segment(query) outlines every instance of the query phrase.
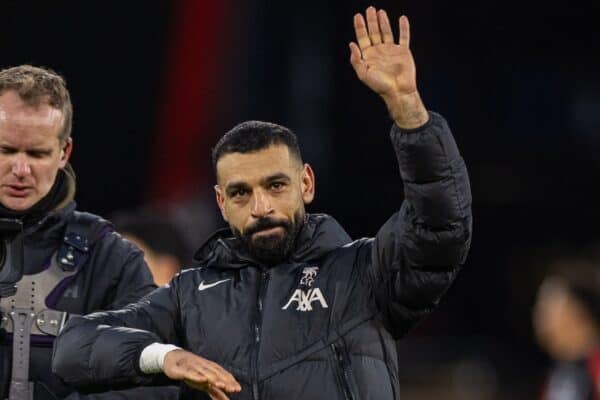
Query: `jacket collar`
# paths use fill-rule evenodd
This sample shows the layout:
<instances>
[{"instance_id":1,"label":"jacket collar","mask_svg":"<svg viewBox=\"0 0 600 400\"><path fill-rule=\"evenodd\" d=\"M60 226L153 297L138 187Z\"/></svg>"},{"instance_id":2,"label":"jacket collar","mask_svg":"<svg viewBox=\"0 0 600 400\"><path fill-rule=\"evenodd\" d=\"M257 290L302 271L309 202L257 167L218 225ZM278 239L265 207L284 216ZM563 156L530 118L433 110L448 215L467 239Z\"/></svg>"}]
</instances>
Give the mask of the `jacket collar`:
<instances>
[{"instance_id":1,"label":"jacket collar","mask_svg":"<svg viewBox=\"0 0 600 400\"><path fill-rule=\"evenodd\" d=\"M304 224L299 233L293 250L288 261L299 262L310 262L319 260L331 251L350 242L351 238L334 218L325 214L307 214ZM242 247L229 228L225 228L217 231L207 239L194 255L194 259L201 267L222 268L241 268L250 264L261 265L244 251Z\"/></svg>"},{"instance_id":2,"label":"jacket collar","mask_svg":"<svg viewBox=\"0 0 600 400\"><path fill-rule=\"evenodd\" d=\"M76 201L71 200L60 208L49 212L46 214L36 223L24 229L25 235L32 235L41 230L47 233L50 231L55 231L59 232L63 224L66 223L68 218L76 208ZM52 228L48 227L52 224Z\"/></svg>"}]
</instances>

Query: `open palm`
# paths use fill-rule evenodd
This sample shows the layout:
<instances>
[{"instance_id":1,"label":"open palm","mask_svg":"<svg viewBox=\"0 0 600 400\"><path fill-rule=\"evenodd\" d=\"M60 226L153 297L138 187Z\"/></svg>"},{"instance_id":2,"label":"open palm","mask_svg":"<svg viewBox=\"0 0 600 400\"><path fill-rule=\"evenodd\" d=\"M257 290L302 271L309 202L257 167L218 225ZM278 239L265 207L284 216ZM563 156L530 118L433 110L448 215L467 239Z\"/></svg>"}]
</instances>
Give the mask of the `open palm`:
<instances>
[{"instance_id":1,"label":"open palm","mask_svg":"<svg viewBox=\"0 0 600 400\"><path fill-rule=\"evenodd\" d=\"M377 11L372 6L366 10L366 24L362 14L355 14L354 19L354 26L358 44L354 42L350 43L351 53L351 63L359 79L375 92L384 97L399 96L413 93L417 90L416 83L416 70L414 60L409 47L410 37L410 29L408 20L405 15L399 18L400 37L397 45L395 43L388 16L384 10Z\"/></svg>"}]
</instances>

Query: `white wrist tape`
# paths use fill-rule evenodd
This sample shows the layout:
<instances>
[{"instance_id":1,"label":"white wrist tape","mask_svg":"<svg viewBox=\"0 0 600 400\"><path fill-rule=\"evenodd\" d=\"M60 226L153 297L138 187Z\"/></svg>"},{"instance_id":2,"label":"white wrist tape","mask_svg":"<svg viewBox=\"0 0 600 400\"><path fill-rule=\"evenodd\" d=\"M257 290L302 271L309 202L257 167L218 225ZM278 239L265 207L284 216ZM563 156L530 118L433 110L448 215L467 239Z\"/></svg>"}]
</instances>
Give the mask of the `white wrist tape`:
<instances>
[{"instance_id":1,"label":"white wrist tape","mask_svg":"<svg viewBox=\"0 0 600 400\"><path fill-rule=\"evenodd\" d=\"M166 354L171 351L176 349L180 349L180 347L170 344L154 343L144 348L140 356L139 363L141 371L146 374L153 374L163 372L163 365Z\"/></svg>"}]
</instances>

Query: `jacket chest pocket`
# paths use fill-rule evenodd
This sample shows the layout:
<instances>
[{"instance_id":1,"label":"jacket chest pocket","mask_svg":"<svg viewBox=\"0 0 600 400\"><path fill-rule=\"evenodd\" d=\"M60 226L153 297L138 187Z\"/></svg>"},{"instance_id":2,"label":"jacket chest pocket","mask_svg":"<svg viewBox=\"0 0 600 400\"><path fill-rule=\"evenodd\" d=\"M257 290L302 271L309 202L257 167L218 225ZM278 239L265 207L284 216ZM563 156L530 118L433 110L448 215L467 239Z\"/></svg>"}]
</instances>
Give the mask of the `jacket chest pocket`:
<instances>
[{"instance_id":1,"label":"jacket chest pocket","mask_svg":"<svg viewBox=\"0 0 600 400\"><path fill-rule=\"evenodd\" d=\"M352 369L351 360L347 348L343 339L340 339L330 345L333 367L337 382L344 399L347 400L359 400L358 392Z\"/></svg>"}]
</instances>

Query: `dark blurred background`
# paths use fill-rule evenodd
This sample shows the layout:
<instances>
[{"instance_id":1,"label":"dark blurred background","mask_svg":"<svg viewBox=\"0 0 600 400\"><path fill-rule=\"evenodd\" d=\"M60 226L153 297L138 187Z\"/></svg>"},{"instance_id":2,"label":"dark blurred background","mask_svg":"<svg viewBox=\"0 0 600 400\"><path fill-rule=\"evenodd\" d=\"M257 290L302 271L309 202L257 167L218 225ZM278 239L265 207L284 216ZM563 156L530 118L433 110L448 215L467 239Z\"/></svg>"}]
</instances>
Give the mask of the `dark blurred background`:
<instances>
[{"instance_id":1,"label":"dark blurred background","mask_svg":"<svg viewBox=\"0 0 600 400\"><path fill-rule=\"evenodd\" d=\"M78 176L77 202L82 209L106 215L133 208L150 207L178 221L192 246L198 246L209 232L222 224L213 200L210 149L220 135L242 119L262 119L284 124L298 133L306 160L316 168L318 195L310 210L332 213L354 237L371 236L402 201L402 187L387 133L391 124L382 101L357 80L349 63L348 41L353 40L352 16L372 3L352 0L333 2L256 0L252 1L36 2L2 0L0 18L0 68L25 63L50 67L67 78L75 106L73 164ZM600 38L598 2L550 4L511 0L472 3L404 0L373 3L395 18L404 12L411 19L411 45L417 63L420 91L427 106L447 117L469 168L472 181L475 221L472 249L464 270L436 312L400 342L400 355L404 399L534 399L548 361L533 339L530 318L533 296L546 256L564 247L592 244L598 239L600 160Z\"/></svg>"}]
</instances>

